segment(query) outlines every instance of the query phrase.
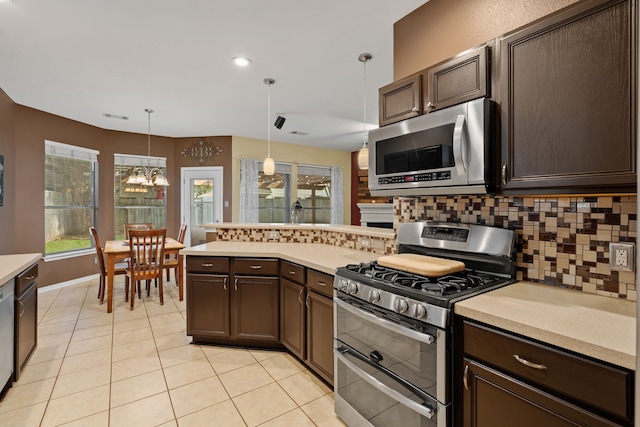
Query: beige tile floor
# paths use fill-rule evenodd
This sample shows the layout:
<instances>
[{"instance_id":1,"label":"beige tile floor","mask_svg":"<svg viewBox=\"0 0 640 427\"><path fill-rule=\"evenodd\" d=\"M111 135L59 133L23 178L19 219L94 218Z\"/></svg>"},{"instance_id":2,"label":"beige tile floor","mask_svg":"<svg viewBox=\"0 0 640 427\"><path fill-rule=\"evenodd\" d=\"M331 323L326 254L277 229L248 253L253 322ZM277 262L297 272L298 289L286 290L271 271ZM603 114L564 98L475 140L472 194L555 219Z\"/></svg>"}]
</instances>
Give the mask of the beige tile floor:
<instances>
[{"instance_id":1,"label":"beige tile floor","mask_svg":"<svg viewBox=\"0 0 640 427\"><path fill-rule=\"evenodd\" d=\"M113 314L106 314L106 305L98 304L96 279L54 290L39 292L38 325L38 346L21 377L0 403L0 427L103 426L345 426L333 412L333 392L287 352L193 345L186 335L186 301L179 301L174 279L165 284L165 305L160 305L156 289L142 300L137 299L135 309L131 312L124 300L124 284L120 275L117 279Z\"/></svg>"}]
</instances>

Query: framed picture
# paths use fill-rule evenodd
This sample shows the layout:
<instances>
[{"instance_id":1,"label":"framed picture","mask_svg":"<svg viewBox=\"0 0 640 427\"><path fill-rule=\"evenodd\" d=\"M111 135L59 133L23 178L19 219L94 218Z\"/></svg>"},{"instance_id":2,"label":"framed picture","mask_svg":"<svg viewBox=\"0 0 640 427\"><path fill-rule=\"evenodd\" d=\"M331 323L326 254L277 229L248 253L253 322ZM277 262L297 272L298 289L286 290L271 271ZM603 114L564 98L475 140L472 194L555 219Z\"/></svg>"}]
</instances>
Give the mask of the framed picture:
<instances>
[{"instance_id":1,"label":"framed picture","mask_svg":"<svg viewBox=\"0 0 640 427\"><path fill-rule=\"evenodd\" d=\"M3 206L3 200L4 180L4 156L0 155L0 206Z\"/></svg>"}]
</instances>

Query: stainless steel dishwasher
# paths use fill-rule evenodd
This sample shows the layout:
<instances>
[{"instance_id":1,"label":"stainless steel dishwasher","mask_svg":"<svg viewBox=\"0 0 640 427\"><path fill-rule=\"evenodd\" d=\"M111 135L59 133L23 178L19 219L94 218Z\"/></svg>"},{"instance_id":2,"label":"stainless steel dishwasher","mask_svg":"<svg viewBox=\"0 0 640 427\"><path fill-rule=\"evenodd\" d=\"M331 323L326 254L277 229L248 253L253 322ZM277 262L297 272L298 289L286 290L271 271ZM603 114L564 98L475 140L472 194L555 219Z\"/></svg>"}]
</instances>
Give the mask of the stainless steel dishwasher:
<instances>
[{"instance_id":1,"label":"stainless steel dishwasher","mask_svg":"<svg viewBox=\"0 0 640 427\"><path fill-rule=\"evenodd\" d=\"M8 386L12 384L13 377L14 355L14 290L15 280L12 279L0 287L0 344L0 374L0 397L4 392Z\"/></svg>"}]
</instances>

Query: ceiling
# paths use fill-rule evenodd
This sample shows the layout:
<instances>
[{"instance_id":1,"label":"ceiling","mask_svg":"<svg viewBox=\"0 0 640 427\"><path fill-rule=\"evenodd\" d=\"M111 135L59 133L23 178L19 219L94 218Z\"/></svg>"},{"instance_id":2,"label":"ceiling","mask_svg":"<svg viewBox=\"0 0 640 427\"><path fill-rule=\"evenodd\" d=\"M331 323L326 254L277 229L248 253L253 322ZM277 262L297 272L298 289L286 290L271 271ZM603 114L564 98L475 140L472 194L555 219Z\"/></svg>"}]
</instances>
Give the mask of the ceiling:
<instances>
[{"instance_id":1,"label":"ceiling","mask_svg":"<svg viewBox=\"0 0 640 427\"><path fill-rule=\"evenodd\" d=\"M0 86L16 103L102 128L147 134L148 125L146 107L156 110L151 117L151 134L173 137L191 137L229 135L266 139L268 126L274 141L352 151L362 146L365 97L367 130L377 127L377 89L393 81L393 24L427 0L134 0L15 0L0 2ZM271 87L271 116L267 122L268 86L262 82L267 77L277 80ZM249 57L253 64L240 69L230 61L235 56ZM358 54L369 52L374 57L366 66L358 60ZM285 117L285 125L279 130L273 124L278 115ZM129 117L125 120L104 117L105 113Z\"/></svg>"}]
</instances>

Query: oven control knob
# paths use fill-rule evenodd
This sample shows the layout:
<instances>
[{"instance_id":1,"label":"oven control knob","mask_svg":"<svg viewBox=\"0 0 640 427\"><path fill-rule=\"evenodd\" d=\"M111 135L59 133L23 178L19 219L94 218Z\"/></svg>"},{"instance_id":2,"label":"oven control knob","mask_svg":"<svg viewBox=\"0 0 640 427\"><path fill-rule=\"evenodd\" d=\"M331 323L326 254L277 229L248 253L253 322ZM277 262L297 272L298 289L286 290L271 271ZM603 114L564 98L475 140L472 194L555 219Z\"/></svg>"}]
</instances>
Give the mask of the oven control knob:
<instances>
[{"instance_id":1,"label":"oven control knob","mask_svg":"<svg viewBox=\"0 0 640 427\"><path fill-rule=\"evenodd\" d=\"M380 301L380 295L379 291L375 290L370 290L368 294L368 301L372 303L376 303L376 302Z\"/></svg>"},{"instance_id":2,"label":"oven control knob","mask_svg":"<svg viewBox=\"0 0 640 427\"><path fill-rule=\"evenodd\" d=\"M338 282L338 287L337 285L338 290L345 292L347 291L348 283L346 279L340 279Z\"/></svg>"},{"instance_id":3,"label":"oven control knob","mask_svg":"<svg viewBox=\"0 0 640 427\"><path fill-rule=\"evenodd\" d=\"M357 283L351 282L349 282L347 286L346 292L349 294L353 295L358 293L358 288Z\"/></svg>"},{"instance_id":4,"label":"oven control knob","mask_svg":"<svg viewBox=\"0 0 640 427\"><path fill-rule=\"evenodd\" d=\"M409 308L408 304L406 300L402 298L399 298L394 301L394 310L399 313L405 313L408 309Z\"/></svg>"},{"instance_id":5,"label":"oven control knob","mask_svg":"<svg viewBox=\"0 0 640 427\"><path fill-rule=\"evenodd\" d=\"M425 306L421 304L416 304L415 307L415 317L418 319L426 318L427 316L427 310Z\"/></svg>"}]
</instances>

